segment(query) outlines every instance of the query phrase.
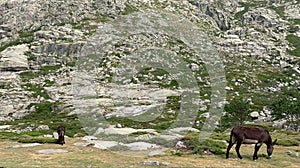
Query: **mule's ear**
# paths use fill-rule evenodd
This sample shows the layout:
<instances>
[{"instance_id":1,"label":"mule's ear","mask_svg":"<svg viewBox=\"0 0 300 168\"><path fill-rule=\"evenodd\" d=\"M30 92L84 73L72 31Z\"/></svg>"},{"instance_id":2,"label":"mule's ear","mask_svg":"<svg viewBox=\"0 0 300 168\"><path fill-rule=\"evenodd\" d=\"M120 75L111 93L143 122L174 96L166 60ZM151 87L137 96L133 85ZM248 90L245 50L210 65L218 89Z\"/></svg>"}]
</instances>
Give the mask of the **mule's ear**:
<instances>
[{"instance_id":1,"label":"mule's ear","mask_svg":"<svg viewBox=\"0 0 300 168\"><path fill-rule=\"evenodd\" d=\"M276 138L272 143L274 146L276 144L277 140Z\"/></svg>"}]
</instances>

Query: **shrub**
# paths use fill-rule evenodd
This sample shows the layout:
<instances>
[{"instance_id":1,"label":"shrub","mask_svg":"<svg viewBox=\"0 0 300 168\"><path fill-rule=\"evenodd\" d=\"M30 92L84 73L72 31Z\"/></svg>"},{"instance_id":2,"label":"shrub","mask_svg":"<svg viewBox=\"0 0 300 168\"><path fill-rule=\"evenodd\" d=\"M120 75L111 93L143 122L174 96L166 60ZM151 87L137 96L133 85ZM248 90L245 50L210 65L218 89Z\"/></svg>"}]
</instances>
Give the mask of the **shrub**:
<instances>
[{"instance_id":1,"label":"shrub","mask_svg":"<svg viewBox=\"0 0 300 168\"><path fill-rule=\"evenodd\" d=\"M201 140L199 136L199 133L192 133L190 134L189 134L184 138L183 139L184 142L188 148L189 149L193 151L193 153L198 154L204 154L204 151L209 151L217 155L226 153L222 150L227 148L225 143L221 141L217 141L210 139L205 140Z\"/></svg>"}]
</instances>

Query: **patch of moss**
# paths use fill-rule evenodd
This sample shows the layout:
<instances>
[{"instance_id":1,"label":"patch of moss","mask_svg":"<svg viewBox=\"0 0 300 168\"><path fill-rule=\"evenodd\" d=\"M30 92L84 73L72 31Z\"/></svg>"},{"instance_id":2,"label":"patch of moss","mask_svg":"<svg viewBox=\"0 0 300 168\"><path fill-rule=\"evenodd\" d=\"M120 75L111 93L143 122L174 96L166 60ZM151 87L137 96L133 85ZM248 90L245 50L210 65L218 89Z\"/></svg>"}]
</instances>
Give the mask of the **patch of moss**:
<instances>
[{"instance_id":1,"label":"patch of moss","mask_svg":"<svg viewBox=\"0 0 300 168\"><path fill-rule=\"evenodd\" d=\"M296 48L293 50L287 50L288 53L292 55L300 57L300 37L297 36L292 34L290 34L286 36L286 40L289 41L290 44L294 47Z\"/></svg>"}]
</instances>

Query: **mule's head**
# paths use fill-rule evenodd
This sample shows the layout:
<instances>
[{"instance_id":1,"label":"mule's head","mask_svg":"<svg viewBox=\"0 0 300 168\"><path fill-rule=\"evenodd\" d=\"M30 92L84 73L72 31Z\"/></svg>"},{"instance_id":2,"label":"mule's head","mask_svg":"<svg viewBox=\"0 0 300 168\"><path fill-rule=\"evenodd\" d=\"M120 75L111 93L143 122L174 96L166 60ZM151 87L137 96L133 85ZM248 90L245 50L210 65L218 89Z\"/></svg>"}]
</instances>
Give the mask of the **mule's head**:
<instances>
[{"instance_id":1,"label":"mule's head","mask_svg":"<svg viewBox=\"0 0 300 168\"><path fill-rule=\"evenodd\" d=\"M267 152L269 157L272 157L272 155L274 148L273 146L276 144L277 140L276 138L273 143L272 141L271 143L267 145Z\"/></svg>"}]
</instances>

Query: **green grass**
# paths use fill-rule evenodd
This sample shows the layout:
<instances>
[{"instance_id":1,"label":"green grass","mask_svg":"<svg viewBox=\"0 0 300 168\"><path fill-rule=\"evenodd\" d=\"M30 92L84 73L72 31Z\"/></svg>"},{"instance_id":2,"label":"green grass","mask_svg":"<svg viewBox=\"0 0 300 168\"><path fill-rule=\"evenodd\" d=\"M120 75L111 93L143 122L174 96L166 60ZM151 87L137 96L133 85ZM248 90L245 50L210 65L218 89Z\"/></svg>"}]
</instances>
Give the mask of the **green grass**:
<instances>
[{"instance_id":1,"label":"green grass","mask_svg":"<svg viewBox=\"0 0 300 168\"><path fill-rule=\"evenodd\" d=\"M27 43L31 43L33 41L33 37L27 37L29 38L16 39L18 40L11 41L7 43L2 46L0 46L0 52L4 51L5 49L9 47L18 45Z\"/></svg>"},{"instance_id":2,"label":"green grass","mask_svg":"<svg viewBox=\"0 0 300 168\"><path fill-rule=\"evenodd\" d=\"M17 142L22 143L43 143L41 144L48 143L57 143L57 139L52 138L36 137L21 137L23 138L19 138L17 141Z\"/></svg>"},{"instance_id":3,"label":"green grass","mask_svg":"<svg viewBox=\"0 0 300 168\"><path fill-rule=\"evenodd\" d=\"M293 131L289 130L277 130L273 132L271 132L271 135L273 139L277 138L278 139L277 144L277 145L286 146L300 146L300 133L298 132Z\"/></svg>"},{"instance_id":4,"label":"green grass","mask_svg":"<svg viewBox=\"0 0 300 168\"><path fill-rule=\"evenodd\" d=\"M50 134L50 132L41 132L33 131L31 132L23 132L19 133L9 132L0 132L0 140L9 140L16 141L22 143L56 143L57 141L56 139L50 138L46 138L42 136L48 133Z\"/></svg>"},{"instance_id":5,"label":"green grass","mask_svg":"<svg viewBox=\"0 0 300 168\"><path fill-rule=\"evenodd\" d=\"M234 16L235 19L239 19L246 13L251 9L249 8L257 7L261 7L266 5L267 3L267 1L252 1L254 2L249 1L247 2L240 2L238 3L244 7L244 10L241 11L236 13Z\"/></svg>"},{"instance_id":6,"label":"green grass","mask_svg":"<svg viewBox=\"0 0 300 168\"><path fill-rule=\"evenodd\" d=\"M39 75L40 74L32 71L25 71L23 72L22 72L19 74L23 82L24 81L28 81L32 79L37 78Z\"/></svg>"},{"instance_id":7,"label":"green grass","mask_svg":"<svg viewBox=\"0 0 300 168\"><path fill-rule=\"evenodd\" d=\"M250 3L239 3L245 8L241 11L237 12L234 16L235 19L240 19L244 14L248 12L250 7L251 7Z\"/></svg>"},{"instance_id":8,"label":"green grass","mask_svg":"<svg viewBox=\"0 0 300 168\"><path fill-rule=\"evenodd\" d=\"M50 73L52 73L61 68L62 67L59 63L58 65L46 66L42 66L40 70L41 70L42 75L46 75Z\"/></svg>"},{"instance_id":9,"label":"green grass","mask_svg":"<svg viewBox=\"0 0 300 168\"><path fill-rule=\"evenodd\" d=\"M4 51L5 49L9 47L18 45L23 44L28 44L32 42L33 42L34 39L33 34L34 36L34 32L41 30L41 27L39 27L31 31L23 31L19 32L19 39L14 40L7 43L2 46L0 46L0 52Z\"/></svg>"},{"instance_id":10,"label":"green grass","mask_svg":"<svg viewBox=\"0 0 300 168\"><path fill-rule=\"evenodd\" d=\"M32 79L36 78L40 76L44 76L50 74L50 73L54 73L62 67L62 65L58 64L59 65L46 66L42 66L39 71L36 72L32 71L26 71L22 72L19 74L23 82L30 81Z\"/></svg>"},{"instance_id":11,"label":"green grass","mask_svg":"<svg viewBox=\"0 0 300 168\"><path fill-rule=\"evenodd\" d=\"M276 7L272 6L271 9L272 9L282 18L286 17L284 15L284 9L285 11L284 6L280 6Z\"/></svg>"},{"instance_id":12,"label":"green grass","mask_svg":"<svg viewBox=\"0 0 300 168\"><path fill-rule=\"evenodd\" d=\"M295 19L293 20L292 20L294 25L300 25L300 19Z\"/></svg>"},{"instance_id":13,"label":"green grass","mask_svg":"<svg viewBox=\"0 0 300 168\"><path fill-rule=\"evenodd\" d=\"M0 89L7 89L11 88L7 83L1 82L0 83Z\"/></svg>"},{"instance_id":14,"label":"green grass","mask_svg":"<svg viewBox=\"0 0 300 168\"><path fill-rule=\"evenodd\" d=\"M124 10L121 12L121 15L128 15L137 11L138 11L137 8L133 7L135 6L130 5L127 3L126 2Z\"/></svg>"},{"instance_id":15,"label":"green grass","mask_svg":"<svg viewBox=\"0 0 300 168\"><path fill-rule=\"evenodd\" d=\"M37 61L37 58L30 52L32 51L27 51L24 53L27 57L28 62L29 61L34 61L32 62Z\"/></svg>"},{"instance_id":16,"label":"green grass","mask_svg":"<svg viewBox=\"0 0 300 168\"><path fill-rule=\"evenodd\" d=\"M200 138L199 133L188 133L183 139L184 142L190 150L192 150L193 153L198 154L204 154L204 151L209 151L217 155L225 154L224 150L225 150L227 146L224 142L220 141L212 140L214 139L209 139L202 141Z\"/></svg>"},{"instance_id":17,"label":"green grass","mask_svg":"<svg viewBox=\"0 0 300 168\"><path fill-rule=\"evenodd\" d=\"M50 87L54 85L56 83L53 81L51 81L47 79L47 80L44 81L45 83L44 87L45 86L46 87Z\"/></svg>"},{"instance_id":18,"label":"green grass","mask_svg":"<svg viewBox=\"0 0 300 168\"><path fill-rule=\"evenodd\" d=\"M64 125L66 128L66 135L72 137L76 134L86 135L85 131L82 128L82 126L77 116L78 115L69 115L66 113L62 112L54 111L61 103L57 102L51 103L53 102L43 102L41 103L34 103L30 104L27 108L32 108L30 107L35 106L36 110L36 112L27 115L20 119L17 119L13 121L6 121L0 122L1 125L12 125L12 128L17 129L15 130L27 128L26 127L34 125L34 127L36 127L40 125L48 125L50 129L51 130L45 131L40 131L29 133L23 133L30 137L34 137L39 136L45 134L52 134L52 132L56 132L57 127L60 125ZM15 133L3 133L0 135L4 136L6 134L8 138L9 137Z\"/></svg>"},{"instance_id":19,"label":"green grass","mask_svg":"<svg viewBox=\"0 0 300 168\"><path fill-rule=\"evenodd\" d=\"M293 50L288 50L287 52L292 55L300 57L300 37L296 36L292 34L290 34L286 36L286 40L294 47L296 48Z\"/></svg>"},{"instance_id":20,"label":"green grass","mask_svg":"<svg viewBox=\"0 0 300 168\"><path fill-rule=\"evenodd\" d=\"M26 84L21 85L21 87L25 90L33 92L32 97L37 98L38 96L42 97L46 99L50 99L50 97L40 85L36 85L28 83Z\"/></svg>"}]
</instances>

